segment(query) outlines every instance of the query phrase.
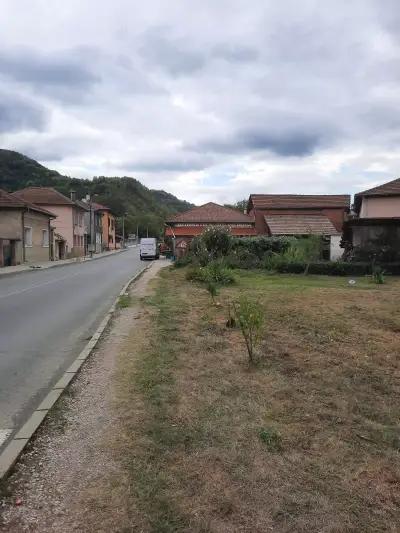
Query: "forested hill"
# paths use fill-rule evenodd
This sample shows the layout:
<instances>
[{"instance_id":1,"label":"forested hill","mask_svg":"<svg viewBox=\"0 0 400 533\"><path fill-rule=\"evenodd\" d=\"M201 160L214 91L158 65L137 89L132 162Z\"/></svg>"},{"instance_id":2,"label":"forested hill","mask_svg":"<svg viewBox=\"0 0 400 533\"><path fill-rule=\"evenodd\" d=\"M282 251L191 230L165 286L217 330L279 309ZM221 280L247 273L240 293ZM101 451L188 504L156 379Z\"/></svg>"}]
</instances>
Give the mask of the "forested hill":
<instances>
[{"instance_id":1,"label":"forested hill","mask_svg":"<svg viewBox=\"0 0 400 533\"><path fill-rule=\"evenodd\" d=\"M67 177L60 174L41 165L36 161L17 152L0 149L0 188L10 192L30 186L41 186L52 187L69 197L71 190L76 192L77 198L81 199L87 194L91 194L95 201L109 206L118 218L127 213L126 220L126 229L128 233L137 231L135 227L139 226L139 231L144 236L149 229L149 234L155 235L161 234L166 216L189 209L193 205L164 191L152 190L146 187L137 180L130 177L98 177L89 180Z\"/></svg>"}]
</instances>

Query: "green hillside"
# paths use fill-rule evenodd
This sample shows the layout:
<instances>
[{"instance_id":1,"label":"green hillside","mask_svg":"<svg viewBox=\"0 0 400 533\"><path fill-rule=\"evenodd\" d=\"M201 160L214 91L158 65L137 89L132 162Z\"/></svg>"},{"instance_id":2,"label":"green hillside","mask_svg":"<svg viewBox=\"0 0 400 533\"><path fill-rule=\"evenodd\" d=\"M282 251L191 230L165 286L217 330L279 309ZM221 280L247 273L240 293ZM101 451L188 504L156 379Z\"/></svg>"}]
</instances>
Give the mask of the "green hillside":
<instances>
[{"instance_id":1,"label":"green hillside","mask_svg":"<svg viewBox=\"0 0 400 533\"><path fill-rule=\"evenodd\" d=\"M53 170L48 169L37 162L17 152L0 149L0 187L10 192L30 186L42 186L53 187L68 197L73 189L80 200L88 193L98 202L109 206L117 217L122 217L126 213L126 233L135 233L138 226L140 235L146 235L148 230L150 235L158 235L162 234L165 218L172 214L189 209L193 205L164 191L152 190L141 184L138 180L128 177L97 177L90 180L66 177Z\"/></svg>"}]
</instances>

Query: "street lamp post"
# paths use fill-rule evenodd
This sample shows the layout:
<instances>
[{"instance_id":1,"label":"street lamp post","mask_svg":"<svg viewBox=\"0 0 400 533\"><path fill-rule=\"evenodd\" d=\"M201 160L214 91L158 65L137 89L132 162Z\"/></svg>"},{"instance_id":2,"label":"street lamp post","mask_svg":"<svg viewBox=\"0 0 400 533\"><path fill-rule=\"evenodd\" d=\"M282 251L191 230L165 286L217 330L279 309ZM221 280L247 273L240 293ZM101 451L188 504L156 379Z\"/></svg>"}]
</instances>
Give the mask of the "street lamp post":
<instances>
[{"instance_id":1,"label":"street lamp post","mask_svg":"<svg viewBox=\"0 0 400 533\"><path fill-rule=\"evenodd\" d=\"M92 202L92 198L90 195L89 199L90 219L90 258L93 258L93 221Z\"/></svg>"},{"instance_id":2,"label":"street lamp post","mask_svg":"<svg viewBox=\"0 0 400 533\"><path fill-rule=\"evenodd\" d=\"M125 212L122 216L122 248L124 248L126 247L125 242L125 217L129 214Z\"/></svg>"}]
</instances>

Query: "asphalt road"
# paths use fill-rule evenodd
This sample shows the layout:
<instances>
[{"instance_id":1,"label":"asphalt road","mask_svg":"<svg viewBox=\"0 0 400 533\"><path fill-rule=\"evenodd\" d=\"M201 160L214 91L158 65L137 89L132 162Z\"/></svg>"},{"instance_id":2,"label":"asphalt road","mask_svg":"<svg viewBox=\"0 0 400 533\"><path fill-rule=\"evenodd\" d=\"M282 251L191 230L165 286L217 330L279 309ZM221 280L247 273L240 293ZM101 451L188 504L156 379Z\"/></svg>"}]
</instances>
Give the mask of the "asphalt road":
<instances>
[{"instance_id":1,"label":"asphalt road","mask_svg":"<svg viewBox=\"0 0 400 533\"><path fill-rule=\"evenodd\" d=\"M21 426L85 345L109 309L122 287L144 264L140 262L138 249L132 248L122 253L87 262L67 265L41 271L28 272L0 279L0 447L7 430L15 430Z\"/></svg>"}]
</instances>

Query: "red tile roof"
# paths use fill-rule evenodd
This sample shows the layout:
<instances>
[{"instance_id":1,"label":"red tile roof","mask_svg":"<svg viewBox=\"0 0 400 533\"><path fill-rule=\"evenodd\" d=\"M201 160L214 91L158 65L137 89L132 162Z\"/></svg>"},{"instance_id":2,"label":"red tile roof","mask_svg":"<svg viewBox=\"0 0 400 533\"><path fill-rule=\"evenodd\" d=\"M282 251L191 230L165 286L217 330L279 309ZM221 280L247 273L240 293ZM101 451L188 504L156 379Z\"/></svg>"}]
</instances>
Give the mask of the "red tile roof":
<instances>
[{"instance_id":1,"label":"red tile roof","mask_svg":"<svg viewBox=\"0 0 400 533\"><path fill-rule=\"evenodd\" d=\"M166 227L165 232L165 236L174 237L183 237L181 236L191 237L199 235L203 232L207 225L198 226L170 227ZM230 228L232 235L239 236L254 236L257 234L254 227L236 227L234 226Z\"/></svg>"},{"instance_id":2,"label":"red tile roof","mask_svg":"<svg viewBox=\"0 0 400 533\"><path fill-rule=\"evenodd\" d=\"M400 177L391 181L375 187L358 193L354 196L389 196L393 195L396 196L400 195Z\"/></svg>"},{"instance_id":3,"label":"red tile roof","mask_svg":"<svg viewBox=\"0 0 400 533\"><path fill-rule=\"evenodd\" d=\"M198 207L195 207L185 212L178 214L167 221L170 224L184 222L191 223L219 224L240 223L246 223L250 224L254 223L254 219L238 210L229 208L211 202Z\"/></svg>"},{"instance_id":4,"label":"red tile roof","mask_svg":"<svg viewBox=\"0 0 400 533\"><path fill-rule=\"evenodd\" d=\"M72 200L57 191L53 188L39 187L29 187L24 189L17 191L11 194L18 196L20 199L41 205L77 205Z\"/></svg>"},{"instance_id":5,"label":"red tile roof","mask_svg":"<svg viewBox=\"0 0 400 533\"><path fill-rule=\"evenodd\" d=\"M23 200L19 198L12 193L8 193L0 188L0 207L6 208L27 209L41 213L47 215L56 219L56 215L45 209L39 206L33 204L29 202Z\"/></svg>"},{"instance_id":6,"label":"red tile roof","mask_svg":"<svg viewBox=\"0 0 400 533\"><path fill-rule=\"evenodd\" d=\"M251 204L256 209L285 209L324 208L350 208L350 195L303 195L281 194L251 194L249 200L249 205Z\"/></svg>"},{"instance_id":7,"label":"red tile roof","mask_svg":"<svg viewBox=\"0 0 400 533\"><path fill-rule=\"evenodd\" d=\"M339 233L329 219L329 218L324 215L268 215L264 217L266 224L267 224L272 235L338 235Z\"/></svg>"}]
</instances>

